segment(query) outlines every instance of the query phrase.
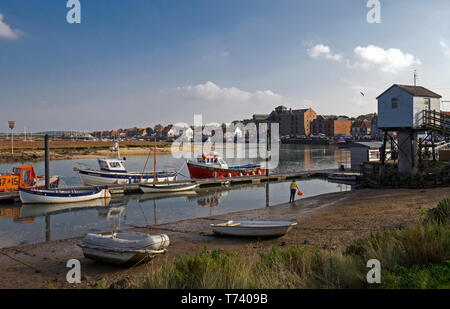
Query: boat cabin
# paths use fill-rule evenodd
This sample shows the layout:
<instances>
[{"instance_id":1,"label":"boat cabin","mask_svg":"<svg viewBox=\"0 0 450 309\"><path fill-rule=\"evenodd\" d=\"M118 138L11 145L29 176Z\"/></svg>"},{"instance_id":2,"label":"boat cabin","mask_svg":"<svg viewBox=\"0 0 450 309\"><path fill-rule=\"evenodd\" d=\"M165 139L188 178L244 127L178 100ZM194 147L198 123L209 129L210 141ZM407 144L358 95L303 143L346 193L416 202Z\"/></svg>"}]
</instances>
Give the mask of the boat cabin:
<instances>
[{"instance_id":1,"label":"boat cabin","mask_svg":"<svg viewBox=\"0 0 450 309\"><path fill-rule=\"evenodd\" d=\"M102 171L113 172L127 172L123 164L123 161L119 159L98 159L98 163Z\"/></svg>"},{"instance_id":2,"label":"boat cabin","mask_svg":"<svg viewBox=\"0 0 450 309\"><path fill-rule=\"evenodd\" d=\"M217 152L211 152L207 154L202 154L197 157L197 163L202 164L210 165L219 167L224 168L228 168L228 167L227 163L223 160L223 158L219 156Z\"/></svg>"}]
</instances>

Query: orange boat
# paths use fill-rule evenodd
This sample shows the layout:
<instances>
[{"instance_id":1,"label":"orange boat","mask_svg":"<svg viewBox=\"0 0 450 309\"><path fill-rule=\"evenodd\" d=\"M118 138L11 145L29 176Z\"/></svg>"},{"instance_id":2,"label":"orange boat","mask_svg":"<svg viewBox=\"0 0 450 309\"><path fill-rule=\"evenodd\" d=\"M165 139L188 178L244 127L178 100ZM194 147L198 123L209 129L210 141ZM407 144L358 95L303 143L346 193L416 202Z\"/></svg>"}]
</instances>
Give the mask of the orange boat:
<instances>
[{"instance_id":1,"label":"orange boat","mask_svg":"<svg viewBox=\"0 0 450 309\"><path fill-rule=\"evenodd\" d=\"M18 191L20 187L30 188L31 187L36 188L45 187L45 175L37 175L33 165L22 165L20 166L13 167L12 173L0 174L0 192ZM50 176L50 187L54 188L58 187L59 180L59 176Z\"/></svg>"}]
</instances>

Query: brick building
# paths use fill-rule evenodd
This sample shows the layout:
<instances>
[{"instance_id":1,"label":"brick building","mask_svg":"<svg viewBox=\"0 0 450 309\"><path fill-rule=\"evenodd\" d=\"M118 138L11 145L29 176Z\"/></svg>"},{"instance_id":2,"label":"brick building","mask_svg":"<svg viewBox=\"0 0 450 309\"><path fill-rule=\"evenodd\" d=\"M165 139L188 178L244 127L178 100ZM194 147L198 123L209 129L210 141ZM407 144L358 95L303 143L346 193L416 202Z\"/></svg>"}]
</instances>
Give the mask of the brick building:
<instances>
[{"instance_id":1,"label":"brick building","mask_svg":"<svg viewBox=\"0 0 450 309\"><path fill-rule=\"evenodd\" d=\"M333 116L326 116L320 115L311 122L311 132L313 135L324 134L328 137L333 137L339 135L350 135L352 122L348 118Z\"/></svg>"},{"instance_id":2,"label":"brick building","mask_svg":"<svg viewBox=\"0 0 450 309\"><path fill-rule=\"evenodd\" d=\"M317 116L316 112L312 108L304 109L300 109L296 110L288 109L284 106L279 106L269 115L268 120L271 122L278 122L279 124L280 136L284 136L288 135L291 136L310 135L310 124Z\"/></svg>"}]
</instances>

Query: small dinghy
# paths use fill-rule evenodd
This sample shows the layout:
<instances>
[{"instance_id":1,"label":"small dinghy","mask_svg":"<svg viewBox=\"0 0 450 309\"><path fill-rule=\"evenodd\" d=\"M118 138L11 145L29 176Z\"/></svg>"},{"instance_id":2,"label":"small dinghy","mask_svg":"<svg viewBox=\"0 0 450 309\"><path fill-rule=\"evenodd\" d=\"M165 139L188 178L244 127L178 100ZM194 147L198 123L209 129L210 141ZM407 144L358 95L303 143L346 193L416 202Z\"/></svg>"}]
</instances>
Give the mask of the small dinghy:
<instances>
[{"instance_id":1,"label":"small dinghy","mask_svg":"<svg viewBox=\"0 0 450 309\"><path fill-rule=\"evenodd\" d=\"M217 224L211 224L211 228L215 234L224 235L234 236L253 237L270 237L281 236L287 233L291 228L297 224L297 222L281 221L228 221L228 222Z\"/></svg>"},{"instance_id":2,"label":"small dinghy","mask_svg":"<svg viewBox=\"0 0 450 309\"><path fill-rule=\"evenodd\" d=\"M51 189L41 189L19 188L19 193L22 204L27 204L31 203L36 204L66 203L87 201L102 198L110 198L111 196L109 190L105 187L87 187L83 188L73 188Z\"/></svg>"},{"instance_id":3,"label":"small dinghy","mask_svg":"<svg viewBox=\"0 0 450 309\"><path fill-rule=\"evenodd\" d=\"M82 244L77 245L82 248L84 256L87 258L103 262L115 264L138 263L146 261L152 258L157 254L165 253L169 244L169 238L166 234L154 235L150 235L145 233L133 232L119 232L108 235L94 234L90 233L86 235L82 243Z\"/></svg>"},{"instance_id":4,"label":"small dinghy","mask_svg":"<svg viewBox=\"0 0 450 309\"><path fill-rule=\"evenodd\" d=\"M197 184L187 183L177 183L172 184L170 183L157 183L155 184L140 184L139 187L144 193L153 193L172 192L176 192L187 191L192 190L197 187Z\"/></svg>"}]
</instances>

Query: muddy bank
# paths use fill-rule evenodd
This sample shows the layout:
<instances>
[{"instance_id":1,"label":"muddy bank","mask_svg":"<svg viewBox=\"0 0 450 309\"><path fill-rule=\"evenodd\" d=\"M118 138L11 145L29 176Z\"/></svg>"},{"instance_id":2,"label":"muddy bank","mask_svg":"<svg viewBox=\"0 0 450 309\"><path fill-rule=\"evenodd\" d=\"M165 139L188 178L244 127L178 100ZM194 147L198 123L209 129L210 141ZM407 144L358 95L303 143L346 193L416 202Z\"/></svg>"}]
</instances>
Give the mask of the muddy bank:
<instances>
[{"instance_id":1,"label":"muddy bank","mask_svg":"<svg viewBox=\"0 0 450 309\"><path fill-rule=\"evenodd\" d=\"M81 145L78 147L73 147L65 148L64 146L58 145L53 148L51 143L50 160L57 160L81 159L98 158L102 158L111 156L115 156L118 154L110 152L109 147L103 146L85 147ZM44 149L35 148L31 149L16 149L12 155L11 150L0 149L0 163L17 162L31 162L44 161ZM154 151L158 155L175 153L179 153L185 151L181 148L172 148L171 143L165 143L162 145L157 145L156 150L150 146L138 146L134 145L128 146L120 146L120 157L133 156L144 156L153 155ZM202 150L201 146L192 147L194 152ZM235 145L221 147L221 149L230 148L234 148Z\"/></svg>"},{"instance_id":2,"label":"muddy bank","mask_svg":"<svg viewBox=\"0 0 450 309\"><path fill-rule=\"evenodd\" d=\"M104 149L58 149L54 150L51 150L50 157L51 160L63 160L76 159L101 158L111 156L111 151ZM15 162L31 162L44 161L44 150L24 150L17 152L13 155L10 153L0 152L0 163ZM153 151L143 147L135 147L131 148L124 148L120 150L121 157L137 155L148 155L150 151L153 153ZM159 154L172 154L170 146L165 148L157 148L156 153Z\"/></svg>"},{"instance_id":3,"label":"muddy bank","mask_svg":"<svg viewBox=\"0 0 450 309\"><path fill-rule=\"evenodd\" d=\"M241 250L244 255L267 250L273 246L292 247L298 244L320 246L334 250L342 250L354 240L385 228L398 228L413 224L421 218L419 208L432 208L442 199L450 196L450 191L447 187L420 190L400 189L369 189L327 194L299 200L294 204L285 204L254 210L181 221L161 225L132 229L153 234L164 233L169 235L171 243L168 253L157 257L151 262L131 268L118 267L101 264L84 258L81 249L76 246L82 238L69 239L0 250L0 288L43 288L47 287L70 288L76 287L67 283L65 278L67 272L66 261L73 258L80 259L82 267L82 280L81 287L93 287L100 283L104 287L112 286L123 287L144 275L148 269L170 262L176 255L186 255L198 252L206 246L210 250L221 248L225 250ZM212 236L208 224L231 219L271 220L286 220L299 222L287 235L279 238L264 240L218 237Z\"/></svg>"}]
</instances>

